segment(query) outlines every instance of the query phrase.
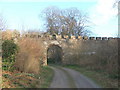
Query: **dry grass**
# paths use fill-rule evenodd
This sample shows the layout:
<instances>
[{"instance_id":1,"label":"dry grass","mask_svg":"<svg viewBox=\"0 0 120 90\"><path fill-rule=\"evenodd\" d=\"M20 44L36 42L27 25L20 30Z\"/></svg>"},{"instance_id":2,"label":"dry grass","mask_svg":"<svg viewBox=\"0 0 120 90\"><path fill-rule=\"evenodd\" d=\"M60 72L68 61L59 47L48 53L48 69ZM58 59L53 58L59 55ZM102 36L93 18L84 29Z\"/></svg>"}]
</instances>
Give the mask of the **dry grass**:
<instances>
[{"instance_id":1,"label":"dry grass","mask_svg":"<svg viewBox=\"0 0 120 90\"><path fill-rule=\"evenodd\" d=\"M11 72L9 71L4 71L2 72L3 78L2 76L3 81L2 84L2 88L48 88L52 80L53 76L53 74L54 74L52 69L47 66L43 66L41 70L41 73L39 74L33 74L22 72L22 73L18 71Z\"/></svg>"},{"instance_id":2,"label":"dry grass","mask_svg":"<svg viewBox=\"0 0 120 90\"><path fill-rule=\"evenodd\" d=\"M78 71L84 75L90 78L97 84L101 86L101 88L118 88L118 81L115 79L109 78L108 75L100 72L92 71L94 70L89 70L84 67L83 67L76 65L64 65L64 67L65 67L77 70Z\"/></svg>"},{"instance_id":3,"label":"dry grass","mask_svg":"<svg viewBox=\"0 0 120 90\"><path fill-rule=\"evenodd\" d=\"M10 40L16 38L18 38L20 35L19 31L15 30L11 31L12 30L4 30L6 31L2 31L2 40Z\"/></svg>"},{"instance_id":4,"label":"dry grass","mask_svg":"<svg viewBox=\"0 0 120 90\"><path fill-rule=\"evenodd\" d=\"M20 48L19 52L16 57L16 61L15 66L21 71L32 73L36 73L38 74L40 70L40 63L44 56L43 53L44 55L43 51L44 53L44 47L42 41L34 38L35 39L31 38L21 38L18 42L18 44Z\"/></svg>"},{"instance_id":5,"label":"dry grass","mask_svg":"<svg viewBox=\"0 0 120 90\"><path fill-rule=\"evenodd\" d=\"M85 67L91 70L99 71L99 72L103 71L109 74L110 74L110 76L114 78L115 77L118 75L118 41L116 40L107 40L109 41L104 40L98 41L92 40L88 40L86 41L77 41L79 42L75 43L74 44L69 42L69 43L68 47L63 51L65 51L65 55L64 58L65 56L64 62L67 64L77 64L81 66ZM91 53L91 52L95 52L96 53Z\"/></svg>"},{"instance_id":6,"label":"dry grass","mask_svg":"<svg viewBox=\"0 0 120 90\"><path fill-rule=\"evenodd\" d=\"M37 77L36 78L34 74L22 73L18 71L11 72L7 71L3 71L2 73L3 77L2 76L3 81L2 84L2 88L31 88L36 87L36 86L39 82L38 78Z\"/></svg>"},{"instance_id":7,"label":"dry grass","mask_svg":"<svg viewBox=\"0 0 120 90\"><path fill-rule=\"evenodd\" d=\"M9 41L12 37L12 31L8 30L4 31L2 33L2 39L4 40L8 39Z\"/></svg>"},{"instance_id":8,"label":"dry grass","mask_svg":"<svg viewBox=\"0 0 120 90\"><path fill-rule=\"evenodd\" d=\"M96 76L96 81L100 82L98 81L105 82L101 84L106 84L105 87L118 87L118 77L119 79L118 72L119 71L118 68L118 40L107 40L109 41L104 40L98 41L92 40L88 40L86 41L79 41L76 43L70 43L69 41L68 47L67 45L64 51L65 51L65 56L64 56L65 58L63 62L66 64L70 64L74 65L75 64L81 67L81 68L85 68L86 70L90 70L92 73L92 71L98 73L98 75L93 75L93 79L95 78L94 76ZM89 53L91 52L96 52L94 53ZM104 76L106 78L102 78ZM78 69L80 69L79 67ZM88 72L87 74L89 74ZM101 75L103 74L103 76Z\"/></svg>"}]
</instances>

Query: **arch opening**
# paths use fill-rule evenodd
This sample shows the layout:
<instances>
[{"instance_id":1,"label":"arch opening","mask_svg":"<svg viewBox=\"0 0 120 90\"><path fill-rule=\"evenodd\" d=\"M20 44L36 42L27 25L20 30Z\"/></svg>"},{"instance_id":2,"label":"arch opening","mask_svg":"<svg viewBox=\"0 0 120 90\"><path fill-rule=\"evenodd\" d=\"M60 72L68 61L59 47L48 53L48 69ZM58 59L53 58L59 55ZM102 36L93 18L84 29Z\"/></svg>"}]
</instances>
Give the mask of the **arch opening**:
<instances>
[{"instance_id":1,"label":"arch opening","mask_svg":"<svg viewBox=\"0 0 120 90\"><path fill-rule=\"evenodd\" d=\"M47 50L47 63L50 64L61 64L62 62L63 52L61 47L57 45L50 45Z\"/></svg>"}]
</instances>

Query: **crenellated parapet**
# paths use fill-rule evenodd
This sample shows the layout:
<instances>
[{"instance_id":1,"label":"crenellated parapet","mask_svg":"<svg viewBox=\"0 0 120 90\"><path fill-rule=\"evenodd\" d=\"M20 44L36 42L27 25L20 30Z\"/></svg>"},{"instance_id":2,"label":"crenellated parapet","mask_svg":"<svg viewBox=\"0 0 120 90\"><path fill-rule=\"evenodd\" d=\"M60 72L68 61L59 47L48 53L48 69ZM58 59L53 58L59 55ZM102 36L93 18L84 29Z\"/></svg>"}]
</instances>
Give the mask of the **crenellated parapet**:
<instances>
[{"instance_id":1,"label":"crenellated parapet","mask_svg":"<svg viewBox=\"0 0 120 90\"><path fill-rule=\"evenodd\" d=\"M25 34L24 37L36 38L40 38L48 40L58 40L62 39L75 40L84 40L82 41L89 40L96 40L94 41L99 40L97 41L102 40L115 40L120 39L120 38L116 37L94 37L80 36L73 36L63 35L65 36L59 35L57 35L53 34L55 35L51 35L37 34L38 35L30 34Z\"/></svg>"},{"instance_id":2,"label":"crenellated parapet","mask_svg":"<svg viewBox=\"0 0 120 90\"><path fill-rule=\"evenodd\" d=\"M70 37L66 35L65 34L64 38L60 35L57 35L53 37L54 36L50 35L51 38L48 39L53 40L55 39L58 40L62 39L67 39L72 40L70 39L75 40L84 40L82 41L87 40L99 40L97 41L102 40L115 40L120 39L120 38L116 37L91 37L83 36L79 36L75 37L77 36L72 36Z\"/></svg>"},{"instance_id":3,"label":"crenellated parapet","mask_svg":"<svg viewBox=\"0 0 120 90\"><path fill-rule=\"evenodd\" d=\"M43 61L43 65L47 65L47 51L49 47L53 46L57 46L61 48L63 54L62 55L62 63L65 64L73 63L78 63L77 61L75 62L73 58L71 57L79 57L80 55L82 56L86 56L87 58L86 60L96 58L96 56L92 58L91 57L98 54L101 56L99 57L103 57L102 53L110 50L113 51L115 50L111 50L111 48L116 49L117 49L118 45L118 41L116 40L120 39L120 38L116 37L95 37L79 36L73 36L63 35L65 36L60 35L52 34L54 35L45 34L41 34L37 33L39 34L28 34L24 35L24 37L33 38L33 40L37 40L44 44L44 54L43 52L44 56ZM91 58L88 58L89 56ZM75 59L77 60L79 58ZM101 53L100 51L101 49ZM106 53L105 55L106 56Z\"/></svg>"}]
</instances>

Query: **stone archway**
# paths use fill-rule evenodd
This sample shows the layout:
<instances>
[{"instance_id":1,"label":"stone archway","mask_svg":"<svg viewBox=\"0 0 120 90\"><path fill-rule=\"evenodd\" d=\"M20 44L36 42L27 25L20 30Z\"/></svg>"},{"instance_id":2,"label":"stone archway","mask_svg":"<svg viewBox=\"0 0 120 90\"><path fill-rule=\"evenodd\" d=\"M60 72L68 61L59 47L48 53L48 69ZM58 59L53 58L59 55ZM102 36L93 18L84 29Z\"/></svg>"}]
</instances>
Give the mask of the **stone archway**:
<instances>
[{"instance_id":1,"label":"stone archway","mask_svg":"<svg viewBox=\"0 0 120 90\"><path fill-rule=\"evenodd\" d=\"M63 55L63 51L61 47L58 45L53 44L49 45L49 47L47 49L47 63L50 64L61 64L62 63Z\"/></svg>"}]
</instances>

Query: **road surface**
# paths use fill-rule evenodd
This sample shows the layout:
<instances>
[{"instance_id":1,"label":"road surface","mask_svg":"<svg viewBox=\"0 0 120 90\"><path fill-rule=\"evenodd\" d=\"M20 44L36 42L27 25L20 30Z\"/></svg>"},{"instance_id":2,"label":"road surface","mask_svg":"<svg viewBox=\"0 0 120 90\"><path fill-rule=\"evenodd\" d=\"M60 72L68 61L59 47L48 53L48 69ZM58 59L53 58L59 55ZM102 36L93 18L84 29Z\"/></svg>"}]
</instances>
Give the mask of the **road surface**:
<instances>
[{"instance_id":1,"label":"road surface","mask_svg":"<svg viewBox=\"0 0 120 90\"><path fill-rule=\"evenodd\" d=\"M61 67L60 66L58 67L54 66L56 67L53 66L50 66L50 69L51 67L54 71L54 75L53 80L50 86L50 88L99 88L101 87L96 84L90 79L86 77L81 74L80 73L80 72L70 69Z\"/></svg>"}]
</instances>

